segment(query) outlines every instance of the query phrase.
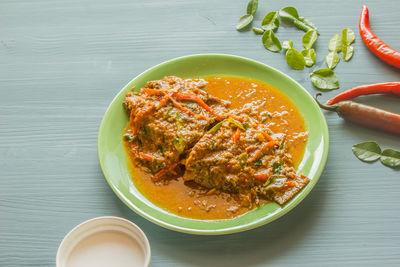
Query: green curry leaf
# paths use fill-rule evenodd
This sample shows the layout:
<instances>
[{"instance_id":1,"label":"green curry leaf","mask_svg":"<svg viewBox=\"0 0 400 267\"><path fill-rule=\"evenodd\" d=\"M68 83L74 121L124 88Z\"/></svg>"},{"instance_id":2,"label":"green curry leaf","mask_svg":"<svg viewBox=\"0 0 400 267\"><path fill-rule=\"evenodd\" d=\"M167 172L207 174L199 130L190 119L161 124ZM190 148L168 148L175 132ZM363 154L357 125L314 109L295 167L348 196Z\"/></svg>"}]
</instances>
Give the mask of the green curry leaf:
<instances>
[{"instance_id":1,"label":"green curry leaf","mask_svg":"<svg viewBox=\"0 0 400 267\"><path fill-rule=\"evenodd\" d=\"M280 42L272 30L268 30L266 31L265 31L262 37L262 41L265 48L273 52L277 52L281 51L282 47Z\"/></svg>"},{"instance_id":2,"label":"green curry leaf","mask_svg":"<svg viewBox=\"0 0 400 267\"><path fill-rule=\"evenodd\" d=\"M287 50L293 47L293 41L291 40L286 40L288 41L284 41L282 45L283 49Z\"/></svg>"},{"instance_id":3,"label":"green curry leaf","mask_svg":"<svg viewBox=\"0 0 400 267\"><path fill-rule=\"evenodd\" d=\"M343 45L342 50L343 55L343 59L346 61L348 61L352 58L354 50L354 48L350 45Z\"/></svg>"},{"instance_id":4,"label":"green curry leaf","mask_svg":"<svg viewBox=\"0 0 400 267\"><path fill-rule=\"evenodd\" d=\"M342 38L341 34L334 34L329 41L328 46L328 47L330 51L334 51L338 52L341 51L342 47Z\"/></svg>"},{"instance_id":5,"label":"green curry leaf","mask_svg":"<svg viewBox=\"0 0 400 267\"><path fill-rule=\"evenodd\" d=\"M299 17L299 16L296 8L291 6L290 6L282 8L279 12L279 16L284 19L293 21L300 18Z\"/></svg>"},{"instance_id":6,"label":"green curry leaf","mask_svg":"<svg viewBox=\"0 0 400 267\"><path fill-rule=\"evenodd\" d=\"M245 28L249 25L250 25L253 20L253 15L249 14L245 14L247 15L242 16L238 21L236 25L236 29L239 31Z\"/></svg>"},{"instance_id":7,"label":"green curry leaf","mask_svg":"<svg viewBox=\"0 0 400 267\"><path fill-rule=\"evenodd\" d=\"M314 29L308 31L303 35L302 39L302 43L305 49L311 49L313 45L317 39L317 33Z\"/></svg>"},{"instance_id":8,"label":"green curry leaf","mask_svg":"<svg viewBox=\"0 0 400 267\"><path fill-rule=\"evenodd\" d=\"M381 162L385 165L391 167L400 167L400 151L395 150L391 149L386 149L382 152L381 157Z\"/></svg>"},{"instance_id":9,"label":"green curry leaf","mask_svg":"<svg viewBox=\"0 0 400 267\"><path fill-rule=\"evenodd\" d=\"M339 87L339 83L338 79L336 75L332 70L328 68L323 68L325 69L320 69L316 70L310 74L311 80L315 87L316 87L321 90L329 90L338 89Z\"/></svg>"},{"instance_id":10,"label":"green curry leaf","mask_svg":"<svg viewBox=\"0 0 400 267\"><path fill-rule=\"evenodd\" d=\"M247 9L247 14L252 15L253 15L257 12L258 6L258 0L251 0L248 2Z\"/></svg>"},{"instance_id":11,"label":"green curry leaf","mask_svg":"<svg viewBox=\"0 0 400 267\"><path fill-rule=\"evenodd\" d=\"M328 53L325 59L326 59L326 63L328 67L328 68L332 69L336 68L335 67L338 63L340 59L339 55L336 51L332 51Z\"/></svg>"},{"instance_id":12,"label":"green curry leaf","mask_svg":"<svg viewBox=\"0 0 400 267\"><path fill-rule=\"evenodd\" d=\"M342 41L343 45L349 45L353 43L355 39L355 34L351 29L347 28L346 28L342 30Z\"/></svg>"},{"instance_id":13,"label":"green curry leaf","mask_svg":"<svg viewBox=\"0 0 400 267\"><path fill-rule=\"evenodd\" d=\"M264 30L260 28L254 27L252 29L255 34L263 34L264 32Z\"/></svg>"},{"instance_id":14,"label":"green curry leaf","mask_svg":"<svg viewBox=\"0 0 400 267\"><path fill-rule=\"evenodd\" d=\"M291 67L296 70L303 70L306 64L304 57L299 51L293 48L291 48L287 50L286 57L287 64Z\"/></svg>"},{"instance_id":15,"label":"green curry leaf","mask_svg":"<svg viewBox=\"0 0 400 267\"><path fill-rule=\"evenodd\" d=\"M306 66L309 67L310 67L315 63L316 59L316 54L314 49L305 49L301 51L301 52L304 57Z\"/></svg>"},{"instance_id":16,"label":"green curry leaf","mask_svg":"<svg viewBox=\"0 0 400 267\"><path fill-rule=\"evenodd\" d=\"M265 30L271 30L276 31L278 28L280 23L279 18L278 12L274 11L270 11L272 12L267 13L263 19L261 24L261 28Z\"/></svg>"},{"instance_id":17,"label":"green curry leaf","mask_svg":"<svg viewBox=\"0 0 400 267\"><path fill-rule=\"evenodd\" d=\"M369 142L358 143L360 144L353 145L352 150L355 156L362 161L368 162L372 162L378 160L381 156L381 149L379 145L374 141L367 141Z\"/></svg>"},{"instance_id":18,"label":"green curry leaf","mask_svg":"<svg viewBox=\"0 0 400 267\"><path fill-rule=\"evenodd\" d=\"M302 22L310 28L316 31L316 32L319 36L319 33L318 29L314 23L310 20L304 17L299 17L299 19L298 20Z\"/></svg>"}]
</instances>

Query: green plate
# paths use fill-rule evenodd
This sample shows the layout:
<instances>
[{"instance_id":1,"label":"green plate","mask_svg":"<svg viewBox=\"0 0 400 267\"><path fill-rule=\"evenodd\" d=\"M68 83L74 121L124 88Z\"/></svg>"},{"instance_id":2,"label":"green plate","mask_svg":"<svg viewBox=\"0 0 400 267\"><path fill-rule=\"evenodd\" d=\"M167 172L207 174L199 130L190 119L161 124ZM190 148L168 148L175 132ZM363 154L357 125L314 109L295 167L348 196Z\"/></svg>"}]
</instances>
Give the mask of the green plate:
<instances>
[{"instance_id":1,"label":"green plate","mask_svg":"<svg viewBox=\"0 0 400 267\"><path fill-rule=\"evenodd\" d=\"M98 156L105 178L114 192L124 203L138 214L151 221L166 228L182 232L194 234L213 235L233 233L248 230L268 223L280 217L295 207L307 196L319 179L326 162L328 151L328 131L325 118L309 93L299 84L288 76L273 68L259 62L238 56L215 54L205 54L203 55L194 55L177 58L160 64L147 70L135 78L124 87L114 99L106 111L100 127L98 139ZM147 81L159 79L169 75L173 75L188 78L193 77L215 75L215 74L241 76L256 79L267 83L279 89L291 99L299 109L305 120L309 131L309 136L304 155L297 171L308 176L311 180L306 187L291 200L282 207L275 203L266 204L234 219L218 220L201 220L184 218L171 213L155 205L137 190L131 179L127 165L121 136L128 120L122 105L126 91L133 87L140 88L144 86Z\"/></svg>"}]
</instances>

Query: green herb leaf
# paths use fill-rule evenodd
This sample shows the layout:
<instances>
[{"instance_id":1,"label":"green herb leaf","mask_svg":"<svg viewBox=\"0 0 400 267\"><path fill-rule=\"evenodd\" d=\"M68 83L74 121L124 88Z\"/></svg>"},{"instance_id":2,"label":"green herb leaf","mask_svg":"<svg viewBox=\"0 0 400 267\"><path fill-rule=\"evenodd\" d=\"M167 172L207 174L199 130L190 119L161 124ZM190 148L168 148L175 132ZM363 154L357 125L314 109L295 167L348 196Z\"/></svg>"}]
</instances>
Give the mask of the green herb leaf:
<instances>
[{"instance_id":1,"label":"green herb leaf","mask_svg":"<svg viewBox=\"0 0 400 267\"><path fill-rule=\"evenodd\" d=\"M280 161L275 161L272 165L272 170L274 174L277 174L281 172L283 167L283 163L281 159Z\"/></svg>"},{"instance_id":2,"label":"green herb leaf","mask_svg":"<svg viewBox=\"0 0 400 267\"><path fill-rule=\"evenodd\" d=\"M272 30L268 30L266 31L265 31L262 37L262 41L265 48L273 52L277 52L281 51L282 47L280 42Z\"/></svg>"},{"instance_id":3,"label":"green herb leaf","mask_svg":"<svg viewBox=\"0 0 400 267\"><path fill-rule=\"evenodd\" d=\"M391 149L386 149L382 152L381 157L381 162L385 165L391 167L400 167L400 151L395 150Z\"/></svg>"},{"instance_id":4,"label":"green herb leaf","mask_svg":"<svg viewBox=\"0 0 400 267\"><path fill-rule=\"evenodd\" d=\"M288 41L284 41L282 45L283 49L287 50L293 47L293 43L292 40L286 40Z\"/></svg>"},{"instance_id":5,"label":"green herb leaf","mask_svg":"<svg viewBox=\"0 0 400 267\"><path fill-rule=\"evenodd\" d=\"M238 158L239 165L242 170L247 164L247 153L245 152L241 154L240 154Z\"/></svg>"},{"instance_id":6,"label":"green herb leaf","mask_svg":"<svg viewBox=\"0 0 400 267\"><path fill-rule=\"evenodd\" d=\"M291 48L287 50L286 57L287 64L291 67L296 70L302 70L306 64L304 57L299 51L293 48Z\"/></svg>"},{"instance_id":7,"label":"green herb leaf","mask_svg":"<svg viewBox=\"0 0 400 267\"><path fill-rule=\"evenodd\" d=\"M247 14L243 16L238 20L238 21L236 25L236 29L239 31L245 28L249 25L250 25L253 20L253 15Z\"/></svg>"},{"instance_id":8,"label":"green herb leaf","mask_svg":"<svg viewBox=\"0 0 400 267\"><path fill-rule=\"evenodd\" d=\"M248 2L247 9L247 14L252 15L254 15L256 12L258 8L258 0L251 0Z\"/></svg>"},{"instance_id":9,"label":"green herb leaf","mask_svg":"<svg viewBox=\"0 0 400 267\"><path fill-rule=\"evenodd\" d=\"M180 114L181 113L177 112L176 111L175 118L177 129L179 132L182 129L183 125L182 119Z\"/></svg>"},{"instance_id":10,"label":"green herb leaf","mask_svg":"<svg viewBox=\"0 0 400 267\"><path fill-rule=\"evenodd\" d=\"M179 136L175 138L172 142L177 151L181 153L182 152L184 151L185 145L184 138L181 136Z\"/></svg>"},{"instance_id":11,"label":"green herb leaf","mask_svg":"<svg viewBox=\"0 0 400 267\"><path fill-rule=\"evenodd\" d=\"M342 48L343 58L345 61L349 61L352 58L354 49L351 45L344 45Z\"/></svg>"},{"instance_id":12,"label":"green herb leaf","mask_svg":"<svg viewBox=\"0 0 400 267\"><path fill-rule=\"evenodd\" d=\"M243 126L241 122L238 121L231 118L228 118L227 121L241 129L245 131L246 130L244 126Z\"/></svg>"},{"instance_id":13,"label":"green herb leaf","mask_svg":"<svg viewBox=\"0 0 400 267\"><path fill-rule=\"evenodd\" d=\"M207 133L213 133L219 130L220 127L221 129L222 124L227 120L224 120L218 123L209 130L208 131Z\"/></svg>"},{"instance_id":14,"label":"green herb leaf","mask_svg":"<svg viewBox=\"0 0 400 267\"><path fill-rule=\"evenodd\" d=\"M341 34L336 34L332 36L333 37L329 40L328 47L330 51L333 51L340 52L342 48L343 44L342 43L342 38Z\"/></svg>"},{"instance_id":15,"label":"green herb leaf","mask_svg":"<svg viewBox=\"0 0 400 267\"><path fill-rule=\"evenodd\" d=\"M318 29L314 23L310 20L304 17L299 17L298 20L302 22L312 29L316 31L319 36L319 32Z\"/></svg>"},{"instance_id":16,"label":"green herb leaf","mask_svg":"<svg viewBox=\"0 0 400 267\"><path fill-rule=\"evenodd\" d=\"M340 59L339 55L336 51L332 51L328 53L325 59L327 64L328 68L333 69L338 63Z\"/></svg>"},{"instance_id":17,"label":"green herb leaf","mask_svg":"<svg viewBox=\"0 0 400 267\"><path fill-rule=\"evenodd\" d=\"M301 51L301 52L304 57L306 66L309 67L310 67L315 63L316 59L316 54L314 49L305 49Z\"/></svg>"},{"instance_id":18,"label":"green herb leaf","mask_svg":"<svg viewBox=\"0 0 400 267\"><path fill-rule=\"evenodd\" d=\"M294 7L293 7L290 6L282 8L279 12L279 16L284 19L293 21L300 18L299 17L299 16L296 8Z\"/></svg>"},{"instance_id":19,"label":"green herb leaf","mask_svg":"<svg viewBox=\"0 0 400 267\"><path fill-rule=\"evenodd\" d=\"M355 34L351 29L347 28L346 28L342 30L342 41L343 45L349 45L353 43L355 39Z\"/></svg>"},{"instance_id":20,"label":"green herb leaf","mask_svg":"<svg viewBox=\"0 0 400 267\"><path fill-rule=\"evenodd\" d=\"M265 17L263 19L261 24L261 28L265 30L272 30L274 31L278 29L280 23L279 18L278 12L274 11L270 11L272 12L267 13Z\"/></svg>"},{"instance_id":21,"label":"green herb leaf","mask_svg":"<svg viewBox=\"0 0 400 267\"><path fill-rule=\"evenodd\" d=\"M264 30L260 28L254 27L252 29L255 34L263 34L264 32Z\"/></svg>"},{"instance_id":22,"label":"green herb leaf","mask_svg":"<svg viewBox=\"0 0 400 267\"><path fill-rule=\"evenodd\" d=\"M320 69L316 70L310 74L311 80L315 87L316 87L321 90L329 90L338 89L339 87L339 83L338 79L336 75L332 70L328 68L323 68L325 69Z\"/></svg>"},{"instance_id":23,"label":"green herb leaf","mask_svg":"<svg viewBox=\"0 0 400 267\"><path fill-rule=\"evenodd\" d=\"M368 162L372 162L375 161L381 157L381 149L379 145L374 141L367 141L369 142L358 143L360 144L353 145L352 150L355 156L362 161Z\"/></svg>"},{"instance_id":24,"label":"green herb leaf","mask_svg":"<svg viewBox=\"0 0 400 267\"><path fill-rule=\"evenodd\" d=\"M294 25L299 29L305 32L309 32L308 31L313 29L313 28L301 21L297 19L295 20L294 21Z\"/></svg>"},{"instance_id":25,"label":"green herb leaf","mask_svg":"<svg viewBox=\"0 0 400 267\"><path fill-rule=\"evenodd\" d=\"M304 34L302 38L302 43L305 49L311 49L313 45L317 39L317 32L314 30L310 30Z\"/></svg>"}]
</instances>

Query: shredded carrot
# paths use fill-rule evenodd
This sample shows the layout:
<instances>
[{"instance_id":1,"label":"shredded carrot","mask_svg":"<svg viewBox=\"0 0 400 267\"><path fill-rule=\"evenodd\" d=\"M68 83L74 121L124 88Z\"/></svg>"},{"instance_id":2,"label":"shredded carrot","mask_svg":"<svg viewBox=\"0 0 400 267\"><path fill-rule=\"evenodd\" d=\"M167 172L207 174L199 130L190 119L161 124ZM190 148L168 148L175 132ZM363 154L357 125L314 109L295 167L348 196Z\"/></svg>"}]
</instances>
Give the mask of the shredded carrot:
<instances>
[{"instance_id":1,"label":"shredded carrot","mask_svg":"<svg viewBox=\"0 0 400 267\"><path fill-rule=\"evenodd\" d=\"M149 95L164 95L164 92L160 90L148 88L142 88L141 91L141 93L145 93Z\"/></svg>"},{"instance_id":2,"label":"shredded carrot","mask_svg":"<svg viewBox=\"0 0 400 267\"><path fill-rule=\"evenodd\" d=\"M135 109L132 108L130 115L130 119L129 120L131 124L131 128L134 129L135 127L134 128L135 124L134 126L135 113Z\"/></svg>"},{"instance_id":3,"label":"shredded carrot","mask_svg":"<svg viewBox=\"0 0 400 267\"><path fill-rule=\"evenodd\" d=\"M219 117L219 115L202 100L198 97L198 96L186 93L178 93L177 95L177 99L180 100L188 100L196 102L199 106L203 108L214 116Z\"/></svg>"},{"instance_id":4,"label":"shredded carrot","mask_svg":"<svg viewBox=\"0 0 400 267\"><path fill-rule=\"evenodd\" d=\"M246 112L250 110L251 108L251 106L247 106L247 107L241 109L241 112Z\"/></svg>"},{"instance_id":5,"label":"shredded carrot","mask_svg":"<svg viewBox=\"0 0 400 267\"><path fill-rule=\"evenodd\" d=\"M270 141L264 145L261 149L257 151L255 155L254 155L252 159L249 160L249 162L252 162L259 158L266 149L276 144L277 143L273 140L271 141Z\"/></svg>"},{"instance_id":6,"label":"shredded carrot","mask_svg":"<svg viewBox=\"0 0 400 267\"><path fill-rule=\"evenodd\" d=\"M151 154L147 154L140 152L139 151L139 155L144 159L149 161L153 161L154 160L154 156L150 155Z\"/></svg>"},{"instance_id":7,"label":"shredded carrot","mask_svg":"<svg viewBox=\"0 0 400 267\"><path fill-rule=\"evenodd\" d=\"M189 115L196 116L196 114L194 112L178 103L175 101L173 101L173 103L174 107L175 107L189 114Z\"/></svg>"},{"instance_id":8,"label":"shredded carrot","mask_svg":"<svg viewBox=\"0 0 400 267\"><path fill-rule=\"evenodd\" d=\"M251 146L246 148L246 152L248 153L258 148L255 146Z\"/></svg>"},{"instance_id":9,"label":"shredded carrot","mask_svg":"<svg viewBox=\"0 0 400 267\"><path fill-rule=\"evenodd\" d=\"M302 174L300 174L300 177L302 178L306 178L308 177Z\"/></svg>"},{"instance_id":10,"label":"shredded carrot","mask_svg":"<svg viewBox=\"0 0 400 267\"><path fill-rule=\"evenodd\" d=\"M236 120L242 122L244 121L243 115L242 117L239 117L234 115L229 116Z\"/></svg>"},{"instance_id":11,"label":"shredded carrot","mask_svg":"<svg viewBox=\"0 0 400 267\"><path fill-rule=\"evenodd\" d=\"M273 141L274 139L268 134L264 132L261 132L264 137L269 141Z\"/></svg>"},{"instance_id":12,"label":"shredded carrot","mask_svg":"<svg viewBox=\"0 0 400 267\"><path fill-rule=\"evenodd\" d=\"M232 140L235 144L236 143L239 141L240 135L241 132L239 128L238 127L235 133L232 138Z\"/></svg>"},{"instance_id":13,"label":"shredded carrot","mask_svg":"<svg viewBox=\"0 0 400 267\"><path fill-rule=\"evenodd\" d=\"M153 104L151 104L148 109L143 110L137 114L136 118L135 116L133 123L132 121L132 126L133 134L137 134L138 128L137 130L135 123L136 125L136 122L143 118L143 117L149 113L154 109L155 105Z\"/></svg>"},{"instance_id":14,"label":"shredded carrot","mask_svg":"<svg viewBox=\"0 0 400 267\"><path fill-rule=\"evenodd\" d=\"M257 173L253 175L255 179L259 180L264 182L268 180L269 176L270 176L269 173Z\"/></svg>"},{"instance_id":15,"label":"shredded carrot","mask_svg":"<svg viewBox=\"0 0 400 267\"><path fill-rule=\"evenodd\" d=\"M293 181L289 181L285 183L285 185L293 187L294 185L295 187L295 183Z\"/></svg>"},{"instance_id":16,"label":"shredded carrot","mask_svg":"<svg viewBox=\"0 0 400 267\"><path fill-rule=\"evenodd\" d=\"M169 172L174 169L175 169L175 167L180 163L178 162L174 163L170 163L172 164L166 166L158 172L153 176L153 180L157 182L158 181L160 181L162 177L163 177Z\"/></svg>"}]
</instances>

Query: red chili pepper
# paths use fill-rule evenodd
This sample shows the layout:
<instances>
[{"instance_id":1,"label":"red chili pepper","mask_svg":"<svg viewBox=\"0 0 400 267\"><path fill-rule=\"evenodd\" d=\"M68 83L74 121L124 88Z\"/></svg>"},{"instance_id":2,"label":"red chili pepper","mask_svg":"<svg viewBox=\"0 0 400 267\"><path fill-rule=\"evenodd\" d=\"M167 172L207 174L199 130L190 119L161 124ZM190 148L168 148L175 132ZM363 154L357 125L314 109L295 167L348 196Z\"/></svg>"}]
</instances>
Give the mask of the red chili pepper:
<instances>
[{"instance_id":1,"label":"red chili pepper","mask_svg":"<svg viewBox=\"0 0 400 267\"><path fill-rule=\"evenodd\" d=\"M397 134L400 134L400 114L393 113L388 111L377 108L367 105L361 104L351 101L343 101L333 105L325 105L319 102L317 98L322 93L318 93L315 95L315 99L319 106L324 109L337 112L339 116L346 120L372 128L389 132Z\"/></svg>"},{"instance_id":2,"label":"red chili pepper","mask_svg":"<svg viewBox=\"0 0 400 267\"><path fill-rule=\"evenodd\" d=\"M387 63L400 69L400 52L395 50L389 46L375 35L373 31L371 30L369 20L369 12L367 7L363 4L361 14L359 22L359 29L361 37L364 42L369 49L373 53L382 60Z\"/></svg>"},{"instance_id":3,"label":"red chili pepper","mask_svg":"<svg viewBox=\"0 0 400 267\"><path fill-rule=\"evenodd\" d=\"M357 97L357 96L373 94L390 94L400 95L400 81L393 82L379 83L372 84L362 85L354 87L339 94L328 100L324 105L330 105L338 103L338 102L346 100Z\"/></svg>"}]
</instances>

